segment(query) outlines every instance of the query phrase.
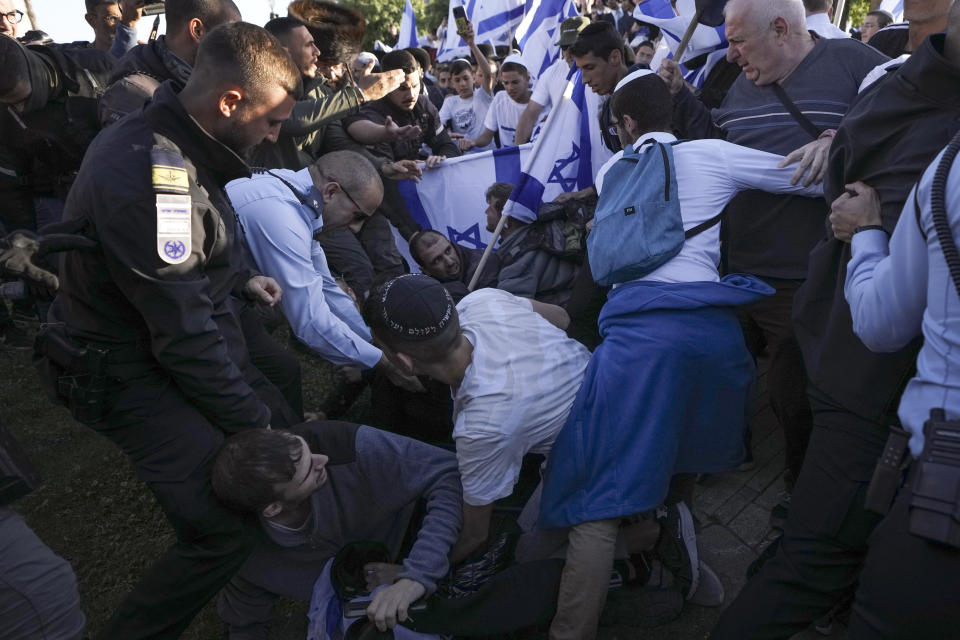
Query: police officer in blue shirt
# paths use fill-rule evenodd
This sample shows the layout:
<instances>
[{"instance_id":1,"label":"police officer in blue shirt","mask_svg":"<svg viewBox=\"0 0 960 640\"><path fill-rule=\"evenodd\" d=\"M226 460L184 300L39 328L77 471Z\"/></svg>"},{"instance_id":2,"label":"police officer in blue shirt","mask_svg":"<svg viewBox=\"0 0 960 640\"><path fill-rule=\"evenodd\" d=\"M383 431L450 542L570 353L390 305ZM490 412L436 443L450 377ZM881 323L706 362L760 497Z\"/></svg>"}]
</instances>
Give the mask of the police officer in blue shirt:
<instances>
[{"instance_id":1,"label":"police officer in blue shirt","mask_svg":"<svg viewBox=\"0 0 960 640\"><path fill-rule=\"evenodd\" d=\"M342 290L332 276L321 242L324 233L345 228L356 234L381 203L384 189L376 168L361 154L344 150L325 154L309 166L298 171L275 169L260 172L252 178L232 181L226 189L246 232L247 243L260 269L276 278L284 290L282 307L294 333L303 342L334 365L380 369L393 383L415 391L423 390L416 378L403 374L372 344L368 327L364 324L354 300Z\"/></svg>"},{"instance_id":2,"label":"police officer in blue shirt","mask_svg":"<svg viewBox=\"0 0 960 640\"><path fill-rule=\"evenodd\" d=\"M959 134L927 169L910 195L890 239L881 224L879 200L875 191L861 181L847 186L849 192L834 203L830 220L836 238L852 243L844 291L851 310L854 331L868 348L877 352L897 351L922 334L924 342L917 359L916 374L906 386L897 412L905 431L893 430L867 493L867 507L887 514L869 537L869 548L852 609L848 638L935 638L955 636L960 620L955 598L960 585L960 463L956 445L960 440L960 259L955 239L960 231L960 165L954 161L960 147ZM907 467L906 482L899 490L901 471Z\"/></svg>"},{"instance_id":3,"label":"police officer in blue shirt","mask_svg":"<svg viewBox=\"0 0 960 640\"><path fill-rule=\"evenodd\" d=\"M210 487L210 464L226 432L288 424L296 419L279 394L250 363L232 292L269 304L277 303L282 291L273 279L256 274L243 250L240 227L223 187L229 180L251 175L241 155L264 139L275 139L294 102L299 72L279 43L262 28L240 22L215 28L203 39L191 77L179 94L170 82L160 86L150 104L104 131L92 143L66 205L65 217L86 220L88 233L99 242L98 250L67 256L61 274L61 289L50 314L61 321L68 341L97 356L98 371L64 371L64 376L81 373L105 382L98 395L85 395L100 411L80 406L88 422L127 453L139 477L148 483L176 534L176 541L151 568L101 632L102 638L176 638L243 562L255 538L255 527L214 500ZM51 337L47 359L52 368L71 366L58 356Z\"/></svg>"}]
</instances>

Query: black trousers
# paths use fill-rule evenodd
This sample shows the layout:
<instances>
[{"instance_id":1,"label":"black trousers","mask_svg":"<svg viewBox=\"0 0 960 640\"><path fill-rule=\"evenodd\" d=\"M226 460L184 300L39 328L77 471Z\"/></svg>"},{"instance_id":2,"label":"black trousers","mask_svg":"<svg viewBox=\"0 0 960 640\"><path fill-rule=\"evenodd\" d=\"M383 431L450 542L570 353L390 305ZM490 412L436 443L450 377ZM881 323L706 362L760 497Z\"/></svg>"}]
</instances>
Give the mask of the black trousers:
<instances>
[{"instance_id":1,"label":"black trousers","mask_svg":"<svg viewBox=\"0 0 960 640\"><path fill-rule=\"evenodd\" d=\"M283 348L267 331L256 307L248 304L238 310L238 315L251 362L282 394L293 414L285 416L284 421L292 424L302 422L303 414L302 374L300 362L293 352ZM277 411L275 407L271 406L272 410Z\"/></svg>"},{"instance_id":2,"label":"black trousers","mask_svg":"<svg viewBox=\"0 0 960 640\"><path fill-rule=\"evenodd\" d=\"M94 428L111 440L128 455L138 476L146 482L176 534L176 542L157 560L125 599L98 637L108 640L135 638L178 638L198 611L222 588L242 564L260 535L259 523L224 508L213 496L210 480L212 463L225 434L202 415L171 379L159 372L149 372L139 377L124 380L114 392L107 417ZM273 412L272 426L288 426L282 418L290 412L278 391L254 367L246 367L247 380Z\"/></svg>"},{"instance_id":3,"label":"black trousers","mask_svg":"<svg viewBox=\"0 0 960 640\"><path fill-rule=\"evenodd\" d=\"M770 405L784 433L786 470L785 483L790 491L800 473L811 431L812 417L806 391L807 381L801 352L795 337L792 321L793 298L802 281L763 278L765 282L776 289L776 293L757 302L737 308L746 343L755 357L766 347L769 357L767 383Z\"/></svg>"},{"instance_id":4,"label":"black trousers","mask_svg":"<svg viewBox=\"0 0 960 640\"><path fill-rule=\"evenodd\" d=\"M523 629L549 624L556 612L557 596L564 562L558 559L546 559L532 562L517 564L494 576L476 592L457 598L432 597L428 601L427 610L413 615L413 621L404 625L417 632L444 634L463 637L498 636Z\"/></svg>"},{"instance_id":5,"label":"black trousers","mask_svg":"<svg viewBox=\"0 0 960 640\"><path fill-rule=\"evenodd\" d=\"M911 492L909 486L900 491L892 509L871 534L868 552L853 605L848 631L848 640L901 640L954 638L960 635L960 608L956 599L960 593L960 550L920 538L909 532L909 506Z\"/></svg>"},{"instance_id":6,"label":"black trousers","mask_svg":"<svg viewBox=\"0 0 960 640\"><path fill-rule=\"evenodd\" d=\"M803 468L794 490L788 518L777 554L765 564L723 614L711 636L712 640L785 639L806 628L854 589L867 554L867 540L880 518L863 508L867 487L886 439L886 426L862 419L811 394L814 426Z\"/></svg>"}]
</instances>

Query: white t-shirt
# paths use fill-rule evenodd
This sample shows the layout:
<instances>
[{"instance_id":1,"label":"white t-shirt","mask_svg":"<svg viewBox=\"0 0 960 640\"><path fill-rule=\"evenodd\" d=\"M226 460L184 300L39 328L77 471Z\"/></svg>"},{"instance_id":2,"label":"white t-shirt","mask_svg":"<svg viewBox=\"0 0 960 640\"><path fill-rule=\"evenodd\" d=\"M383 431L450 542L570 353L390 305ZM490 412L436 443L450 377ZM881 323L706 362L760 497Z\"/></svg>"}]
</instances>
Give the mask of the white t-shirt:
<instances>
[{"instance_id":1,"label":"white t-shirt","mask_svg":"<svg viewBox=\"0 0 960 640\"><path fill-rule=\"evenodd\" d=\"M551 108L559 103L567 84L567 76L570 70L570 65L561 57L545 70L538 79L532 93L531 100L541 105L546 109Z\"/></svg>"},{"instance_id":2,"label":"white t-shirt","mask_svg":"<svg viewBox=\"0 0 960 640\"><path fill-rule=\"evenodd\" d=\"M439 111L440 121L446 125L447 121L451 123L449 131L465 135L468 139L474 139L483 133L485 117L494 97L481 88L476 88L472 97L466 100L455 94L446 97ZM480 151L492 148L493 143L485 147L477 148L471 151Z\"/></svg>"},{"instance_id":3,"label":"white t-shirt","mask_svg":"<svg viewBox=\"0 0 960 640\"><path fill-rule=\"evenodd\" d=\"M453 391L454 438L463 488L463 501L473 506L483 506L510 495L519 476L523 457L527 453L549 454L555 439L566 420L582 381L590 355L587 349L533 311L531 301L500 290L488 288L469 294L456 306L465 338L473 345L472 362L467 368L461 386Z\"/></svg>"},{"instance_id":4,"label":"white t-shirt","mask_svg":"<svg viewBox=\"0 0 960 640\"><path fill-rule=\"evenodd\" d=\"M485 118L484 127L499 134L501 147L514 146L515 133L517 124L527 105L515 102L506 91L501 91L494 96ZM540 118L534 128L530 141L534 141L538 134L549 113L549 109L544 109L541 113Z\"/></svg>"}]
</instances>

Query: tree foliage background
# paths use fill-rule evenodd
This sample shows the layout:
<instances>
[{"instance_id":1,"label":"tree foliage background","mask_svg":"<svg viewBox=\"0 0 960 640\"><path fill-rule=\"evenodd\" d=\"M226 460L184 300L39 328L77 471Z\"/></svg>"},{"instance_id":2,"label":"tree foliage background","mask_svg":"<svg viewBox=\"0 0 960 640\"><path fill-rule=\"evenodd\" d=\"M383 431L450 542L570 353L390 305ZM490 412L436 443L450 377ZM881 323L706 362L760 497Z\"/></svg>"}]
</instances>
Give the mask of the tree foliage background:
<instances>
[{"instance_id":1,"label":"tree foliage background","mask_svg":"<svg viewBox=\"0 0 960 640\"><path fill-rule=\"evenodd\" d=\"M367 25L366 34L363 45L364 50L372 51L374 40L388 41L390 25L395 25L399 28L405 0L343 0L343 5L353 7L364 16ZM433 32L447 16L449 5L449 0L411 0L416 15L418 30L421 35L429 31Z\"/></svg>"},{"instance_id":2,"label":"tree foliage background","mask_svg":"<svg viewBox=\"0 0 960 640\"><path fill-rule=\"evenodd\" d=\"M870 9L870 0L852 0L849 13L849 24L847 28L854 26L859 27L866 15Z\"/></svg>"}]
</instances>

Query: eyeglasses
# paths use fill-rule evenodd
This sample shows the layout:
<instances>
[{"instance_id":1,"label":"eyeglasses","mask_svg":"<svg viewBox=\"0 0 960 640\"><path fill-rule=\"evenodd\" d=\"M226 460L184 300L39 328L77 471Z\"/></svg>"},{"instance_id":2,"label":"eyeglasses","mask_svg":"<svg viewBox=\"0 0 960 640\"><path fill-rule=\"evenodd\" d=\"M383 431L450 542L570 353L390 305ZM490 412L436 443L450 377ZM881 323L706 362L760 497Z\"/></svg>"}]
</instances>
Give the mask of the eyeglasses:
<instances>
[{"instance_id":1,"label":"eyeglasses","mask_svg":"<svg viewBox=\"0 0 960 640\"><path fill-rule=\"evenodd\" d=\"M22 11L18 10L16 10L6 13L0 14L0 17L4 18L9 22L13 24L17 24L21 22L24 15Z\"/></svg>"},{"instance_id":2,"label":"eyeglasses","mask_svg":"<svg viewBox=\"0 0 960 640\"><path fill-rule=\"evenodd\" d=\"M347 197L356 208L357 210L354 215L356 220L361 221L373 215L373 212L366 212L357 202L343 185L339 183L337 183L340 189Z\"/></svg>"}]
</instances>

